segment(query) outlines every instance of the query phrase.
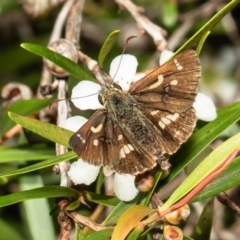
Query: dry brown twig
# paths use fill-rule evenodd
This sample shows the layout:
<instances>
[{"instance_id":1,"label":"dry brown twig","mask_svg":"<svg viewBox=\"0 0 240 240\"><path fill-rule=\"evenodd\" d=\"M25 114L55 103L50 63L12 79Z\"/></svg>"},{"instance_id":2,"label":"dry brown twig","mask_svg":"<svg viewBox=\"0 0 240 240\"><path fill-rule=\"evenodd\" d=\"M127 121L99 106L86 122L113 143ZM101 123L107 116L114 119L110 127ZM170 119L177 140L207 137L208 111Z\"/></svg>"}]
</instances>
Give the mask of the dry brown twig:
<instances>
[{"instance_id":1,"label":"dry brown twig","mask_svg":"<svg viewBox=\"0 0 240 240\"><path fill-rule=\"evenodd\" d=\"M168 48L168 43L166 39L165 38L167 34L167 33L164 29L157 25L151 22L147 17L143 15L144 9L141 7L136 6L134 3L129 0L115 0L116 3L122 8L124 8L129 11L129 12L133 17L137 23L138 27L140 31L140 34L144 34L146 32L151 36L158 50L161 51Z\"/></svg>"},{"instance_id":2,"label":"dry brown twig","mask_svg":"<svg viewBox=\"0 0 240 240\"><path fill-rule=\"evenodd\" d=\"M203 4L198 8L179 16L179 19L182 23L182 25L176 29L176 30L170 37L168 41L169 45L168 45L170 50L174 50L175 49L182 44L187 33L196 21L196 20L200 19L207 18L217 11L220 2L222 2L225 0L213 0Z\"/></svg>"},{"instance_id":3,"label":"dry brown twig","mask_svg":"<svg viewBox=\"0 0 240 240\"><path fill-rule=\"evenodd\" d=\"M74 0L68 0L63 6L59 14L58 15L53 28L49 41L49 44L54 41L58 40L61 36L62 31L67 17L72 5L74 2ZM51 85L51 75L50 73L45 66L44 64L43 67L41 76L38 90L37 94L37 98L42 98L42 96L40 92L40 87L43 86L47 85Z\"/></svg>"},{"instance_id":4,"label":"dry brown twig","mask_svg":"<svg viewBox=\"0 0 240 240\"><path fill-rule=\"evenodd\" d=\"M61 211L69 217L77 224L80 226L86 226L91 229L95 231L99 231L108 228L96 223L89 218L81 215L74 211L69 211L67 210L68 202L67 200L62 200L58 202L58 205Z\"/></svg>"}]
</instances>

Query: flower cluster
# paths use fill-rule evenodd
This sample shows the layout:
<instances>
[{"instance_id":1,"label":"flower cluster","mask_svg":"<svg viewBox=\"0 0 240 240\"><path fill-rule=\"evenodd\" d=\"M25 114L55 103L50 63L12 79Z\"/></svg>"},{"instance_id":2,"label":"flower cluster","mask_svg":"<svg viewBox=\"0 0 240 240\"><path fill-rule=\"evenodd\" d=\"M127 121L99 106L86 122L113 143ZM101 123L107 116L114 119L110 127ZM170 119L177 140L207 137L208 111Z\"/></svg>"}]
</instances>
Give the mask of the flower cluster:
<instances>
[{"instance_id":1,"label":"flower cluster","mask_svg":"<svg viewBox=\"0 0 240 240\"><path fill-rule=\"evenodd\" d=\"M110 68L110 75L118 85L120 85L124 92L128 90L132 82L136 81L136 72L138 63L136 58L131 55L125 54L122 56L117 56L112 62ZM90 109L95 110L103 107L99 102L96 93L100 91L101 85L85 80L75 86L72 91L72 103L78 108L82 110ZM95 166L83 161L82 159L79 159L72 163L68 175L75 184L84 184L88 185L95 181L100 171L100 166ZM113 186L115 194L118 198L124 201L130 201L137 195L138 191L134 184L135 176L128 174L122 174L114 173L114 179ZM211 99L203 94L199 93L193 106L195 108L198 119L206 121L213 121L216 117L216 109ZM80 116L76 116L67 119L63 127L74 132L75 132L88 120ZM164 51L160 59L160 65L167 61L172 56L172 52L168 51ZM109 169L104 166L103 171L105 175L109 175ZM119 64L121 57L122 59L120 66Z\"/></svg>"}]
</instances>

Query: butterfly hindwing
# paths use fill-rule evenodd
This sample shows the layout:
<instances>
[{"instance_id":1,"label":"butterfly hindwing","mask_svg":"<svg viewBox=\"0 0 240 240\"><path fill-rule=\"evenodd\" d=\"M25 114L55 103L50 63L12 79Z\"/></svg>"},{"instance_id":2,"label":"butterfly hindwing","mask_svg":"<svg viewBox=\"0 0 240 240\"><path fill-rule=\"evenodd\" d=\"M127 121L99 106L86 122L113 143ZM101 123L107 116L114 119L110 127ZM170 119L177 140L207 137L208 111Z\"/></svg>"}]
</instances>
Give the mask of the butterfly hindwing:
<instances>
[{"instance_id":1,"label":"butterfly hindwing","mask_svg":"<svg viewBox=\"0 0 240 240\"><path fill-rule=\"evenodd\" d=\"M201 73L200 63L196 52L192 50L188 50L180 54L147 75L131 86L129 91L136 99L136 100L145 105L158 109L164 110L168 110L182 112L191 107L195 99L198 89Z\"/></svg>"},{"instance_id":2,"label":"butterfly hindwing","mask_svg":"<svg viewBox=\"0 0 240 240\"><path fill-rule=\"evenodd\" d=\"M150 120L155 127L157 132L157 136L159 143L159 145L163 153L173 154L179 148L181 144L185 142L193 132L196 122L195 110L192 108L190 108L184 112L180 113L176 112L170 112L148 108L144 109L145 117Z\"/></svg>"}]
</instances>

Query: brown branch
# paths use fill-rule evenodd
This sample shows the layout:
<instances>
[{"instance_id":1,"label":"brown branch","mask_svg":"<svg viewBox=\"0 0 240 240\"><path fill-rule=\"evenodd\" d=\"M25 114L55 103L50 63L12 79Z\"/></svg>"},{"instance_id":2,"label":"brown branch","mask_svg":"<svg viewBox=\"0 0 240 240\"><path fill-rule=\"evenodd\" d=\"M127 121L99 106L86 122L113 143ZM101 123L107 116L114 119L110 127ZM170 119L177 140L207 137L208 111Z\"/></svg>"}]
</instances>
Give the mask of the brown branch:
<instances>
[{"instance_id":1,"label":"brown branch","mask_svg":"<svg viewBox=\"0 0 240 240\"><path fill-rule=\"evenodd\" d=\"M177 29L171 36L168 41L170 50L174 50L175 49L183 43L185 37L187 32L190 30L193 25L198 19L202 19L207 18L217 11L220 2L222 2L225 0L214 0L207 2L198 8L179 16L179 19L182 23L183 24L179 27Z\"/></svg>"},{"instance_id":2,"label":"brown branch","mask_svg":"<svg viewBox=\"0 0 240 240\"><path fill-rule=\"evenodd\" d=\"M71 7L74 1L75 0L68 0L63 6L59 14L58 15L53 28L49 41L49 44L54 41L58 40L61 36L61 35L64 25L65 22ZM51 80L52 78L50 72L46 69L45 64L43 67L41 76L39 86L51 85ZM42 98L42 96L40 92L41 88L39 87L37 92L37 96L38 98Z\"/></svg>"},{"instance_id":3,"label":"brown branch","mask_svg":"<svg viewBox=\"0 0 240 240\"><path fill-rule=\"evenodd\" d=\"M62 211L69 217L77 224L80 226L86 226L91 229L95 231L98 231L109 228L110 227L105 227L101 225L96 223L87 217L81 215L74 211L69 211L67 210L68 202L67 200L62 200L58 202L58 205L61 211Z\"/></svg>"},{"instance_id":4,"label":"brown branch","mask_svg":"<svg viewBox=\"0 0 240 240\"><path fill-rule=\"evenodd\" d=\"M168 48L168 44L165 38L167 34L167 33L164 29L153 23L145 16L143 14L144 9L141 7L136 6L136 5L129 0L115 0L116 3L122 8L124 8L129 11L137 23L139 30L140 28L140 33L142 34L146 32L151 36L158 50L161 51Z\"/></svg>"},{"instance_id":5,"label":"brown branch","mask_svg":"<svg viewBox=\"0 0 240 240\"><path fill-rule=\"evenodd\" d=\"M99 82L101 85L105 85L107 81L108 82L112 82L112 80L110 76L105 72L101 69L97 62L82 52L80 51L78 51L78 56L79 60L87 66L90 71L92 71L96 78Z\"/></svg>"}]
</instances>

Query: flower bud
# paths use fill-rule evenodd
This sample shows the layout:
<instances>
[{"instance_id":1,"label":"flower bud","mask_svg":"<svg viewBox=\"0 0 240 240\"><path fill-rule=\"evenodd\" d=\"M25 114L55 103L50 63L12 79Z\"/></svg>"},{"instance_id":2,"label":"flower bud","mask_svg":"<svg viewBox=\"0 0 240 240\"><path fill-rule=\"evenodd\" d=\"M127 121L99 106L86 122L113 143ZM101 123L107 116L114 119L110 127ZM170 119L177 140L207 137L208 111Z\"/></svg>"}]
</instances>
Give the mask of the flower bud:
<instances>
[{"instance_id":1,"label":"flower bud","mask_svg":"<svg viewBox=\"0 0 240 240\"><path fill-rule=\"evenodd\" d=\"M137 175L135 179L135 185L138 190L142 192L145 192L149 191L153 188L154 184L154 178L151 172L148 171L142 174Z\"/></svg>"},{"instance_id":2,"label":"flower bud","mask_svg":"<svg viewBox=\"0 0 240 240\"><path fill-rule=\"evenodd\" d=\"M183 238L183 233L181 229L175 226L167 225L164 227L163 234L164 240L182 240Z\"/></svg>"},{"instance_id":3,"label":"flower bud","mask_svg":"<svg viewBox=\"0 0 240 240\"><path fill-rule=\"evenodd\" d=\"M76 48L74 44L71 42L65 39L60 39L56 41L51 43L48 47L51 50L58 53L75 62L77 62L78 58L78 53ZM69 73L49 60L48 60L44 58L44 62L48 70L55 76L59 78L61 78L69 76Z\"/></svg>"},{"instance_id":4,"label":"flower bud","mask_svg":"<svg viewBox=\"0 0 240 240\"><path fill-rule=\"evenodd\" d=\"M176 225L181 223L185 221L188 217L190 213L190 210L188 205L187 204L178 209L165 215L165 219L170 223Z\"/></svg>"}]
</instances>

